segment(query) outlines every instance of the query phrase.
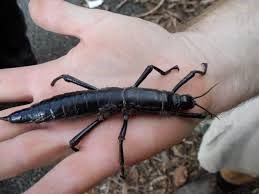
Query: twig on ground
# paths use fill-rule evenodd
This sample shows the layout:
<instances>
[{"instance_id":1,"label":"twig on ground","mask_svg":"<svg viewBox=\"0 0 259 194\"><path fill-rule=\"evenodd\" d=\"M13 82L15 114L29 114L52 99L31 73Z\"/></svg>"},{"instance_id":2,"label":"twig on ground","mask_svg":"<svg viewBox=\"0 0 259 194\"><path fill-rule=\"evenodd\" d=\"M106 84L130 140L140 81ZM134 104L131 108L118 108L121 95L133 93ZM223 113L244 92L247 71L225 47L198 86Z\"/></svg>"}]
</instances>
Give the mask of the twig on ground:
<instances>
[{"instance_id":1,"label":"twig on ground","mask_svg":"<svg viewBox=\"0 0 259 194\"><path fill-rule=\"evenodd\" d=\"M122 1L115 7L114 11L116 12L117 11L122 7L128 2L128 0L124 0Z\"/></svg>"},{"instance_id":2,"label":"twig on ground","mask_svg":"<svg viewBox=\"0 0 259 194\"><path fill-rule=\"evenodd\" d=\"M144 13L138 14L134 16L136 17L144 17L152 14L157 11L161 6L162 8L162 6L165 2L165 0L160 0L160 2L156 5L158 6L156 6L152 9Z\"/></svg>"}]
</instances>

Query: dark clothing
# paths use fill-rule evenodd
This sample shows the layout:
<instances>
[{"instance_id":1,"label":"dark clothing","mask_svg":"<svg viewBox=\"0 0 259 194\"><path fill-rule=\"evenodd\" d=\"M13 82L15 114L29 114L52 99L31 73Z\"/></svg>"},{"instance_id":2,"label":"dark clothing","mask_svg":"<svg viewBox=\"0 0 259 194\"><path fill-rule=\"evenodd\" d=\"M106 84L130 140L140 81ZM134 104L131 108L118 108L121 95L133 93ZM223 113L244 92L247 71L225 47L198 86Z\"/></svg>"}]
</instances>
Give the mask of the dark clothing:
<instances>
[{"instance_id":1,"label":"dark clothing","mask_svg":"<svg viewBox=\"0 0 259 194\"><path fill-rule=\"evenodd\" d=\"M23 14L18 5L16 0L2 0L0 3L0 10L1 8L0 15L1 19L0 26L1 24L0 37L0 68L6 68L17 67L22 66L33 65L37 63L36 59L32 51L28 37L26 35L26 26Z\"/></svg>"}]
</instances>

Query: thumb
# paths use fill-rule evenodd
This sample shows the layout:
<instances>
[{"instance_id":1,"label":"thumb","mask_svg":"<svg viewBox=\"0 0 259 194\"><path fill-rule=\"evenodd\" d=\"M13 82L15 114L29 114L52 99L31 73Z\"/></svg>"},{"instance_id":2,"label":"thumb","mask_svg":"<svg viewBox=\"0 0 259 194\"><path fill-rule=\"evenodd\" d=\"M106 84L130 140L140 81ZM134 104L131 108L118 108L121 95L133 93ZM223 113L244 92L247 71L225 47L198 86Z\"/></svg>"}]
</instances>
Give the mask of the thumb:
<instances>
[{"instance_id":1,"label":"thumb","mask_svg":"<svg viewBox=\"0 0 259 194\"><path fill-rule=\"evenodd\" d=\"M29 7L30 13L32 18L36 24L47 30L62 34L74 36L81 38L83 33L89 28L94 26L97 20L104 17L104 11L100 10L93 10L74 5L63 0L30 0Z\"/></svg>"}]
</instances>

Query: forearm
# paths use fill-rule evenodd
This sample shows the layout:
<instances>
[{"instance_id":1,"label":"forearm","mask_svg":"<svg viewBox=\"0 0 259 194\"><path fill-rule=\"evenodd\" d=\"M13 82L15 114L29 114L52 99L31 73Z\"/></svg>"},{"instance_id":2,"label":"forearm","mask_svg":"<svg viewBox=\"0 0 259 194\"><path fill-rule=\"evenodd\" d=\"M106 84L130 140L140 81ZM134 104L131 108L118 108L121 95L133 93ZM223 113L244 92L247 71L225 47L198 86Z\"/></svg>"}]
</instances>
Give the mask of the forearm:
<instances>
[{"instance_id":1,"label":"forearm","mask_svg":"<svg viewBox=\"0 0 259 194\"><path fill-rule=\"evenodd\" d=\"M220 83L210 94L212 99L210 108L215 112L220 112L230 108L247 99L259 93L259 78L258 74L259 70L259 12L257 11L259 7L259 2L256 0L249 0L245 1L241 0L230 0L218 3L217 8L208 12L196 23L183 32L175 34L176 36L180 38L184 46L185 47L190 49L191 58L195 60L194 62L205 62L209 63L208 75L206 76L207 86L211 86L216 83Z\"/></svg>"}]
</instances>

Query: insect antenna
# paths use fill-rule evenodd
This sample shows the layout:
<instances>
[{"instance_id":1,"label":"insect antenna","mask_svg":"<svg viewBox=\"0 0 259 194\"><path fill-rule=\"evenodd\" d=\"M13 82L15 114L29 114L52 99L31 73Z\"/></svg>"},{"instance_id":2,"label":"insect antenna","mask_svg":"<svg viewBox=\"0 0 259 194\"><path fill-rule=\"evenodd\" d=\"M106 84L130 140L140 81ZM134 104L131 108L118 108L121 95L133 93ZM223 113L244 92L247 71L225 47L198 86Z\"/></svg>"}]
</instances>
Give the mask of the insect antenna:
<instances>
[{"instance_id":1,"label":"insect antenna","mask_svg":"<svg viewBox=\"0 0 259 194\"><path fill-rule=\"evenodd\" d=\"M211 117L215 117L219 119L216 114L212 113L211 112L200 105L196 103L195 104L195 105L207 112Z\"/></svg>"},{"instance_id":2,"label":"insect antenna","mask_svg":"<svg viewBox=\"0 0 259 194\"><path fill-rule=\"evenodd\" d=\"M211 88L201 95L196 97L193 98L195 99L200 98L204 96L209 93L212 89L216 87L219 83L216 83L216 84L211 87Z\"/></svg>"}]
</instances>

